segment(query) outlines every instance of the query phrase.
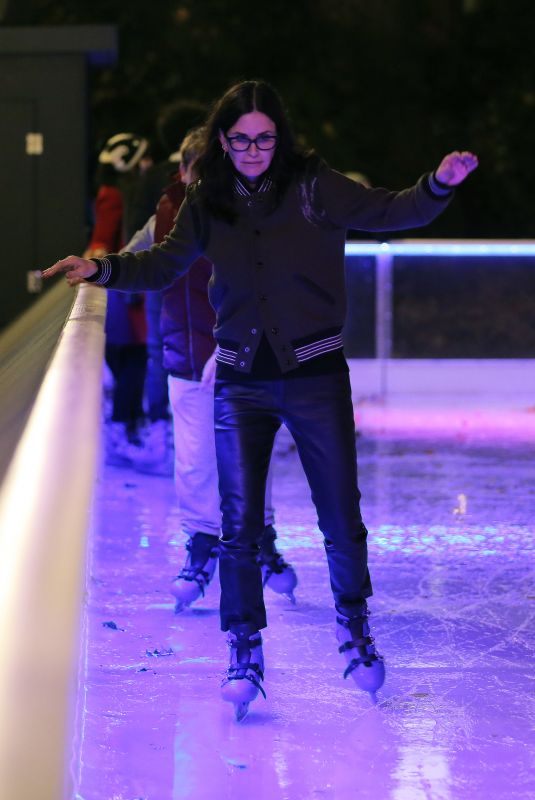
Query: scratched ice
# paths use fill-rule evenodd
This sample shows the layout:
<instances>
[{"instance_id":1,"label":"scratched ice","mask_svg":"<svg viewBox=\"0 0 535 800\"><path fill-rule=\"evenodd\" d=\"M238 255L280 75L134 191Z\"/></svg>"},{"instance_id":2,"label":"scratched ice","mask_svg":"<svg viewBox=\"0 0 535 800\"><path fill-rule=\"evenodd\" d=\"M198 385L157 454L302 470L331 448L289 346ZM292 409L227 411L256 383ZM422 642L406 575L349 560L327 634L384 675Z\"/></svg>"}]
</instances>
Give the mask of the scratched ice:
<instances>
[{"instance_id":1,"label":"scratched ice","mask_svg":"<svg viewBox=\"0 0 535 800\"><path fill-rule=\"evenodd\" d=\"M342 662L333 638L333 618L324 553L308 491L294 451L276 458L275 493L280 547L299 573L296 607L274 594L266 594L270 624L265 634L267 702L259 698L241 726L233 722L230 708L219 700L218 689L226 658L225 636L218 629L216 584L196 607L176 617L168 587L184 556L172 481L106 468L98 487L86 609L87 636L79 705L81 732L76 755L78 796L84 800L194 800L250 798L261 800L524 800L535 797L534 669L535 587L533 581L535 510L532 445L448 440L443 436L434 441L358 438L359 468L375 595L371 602L373 631L387 660L387 680L375 706L342 679ZM102 624L113 619L116 630Z\"/></svg>"}]
</instances>

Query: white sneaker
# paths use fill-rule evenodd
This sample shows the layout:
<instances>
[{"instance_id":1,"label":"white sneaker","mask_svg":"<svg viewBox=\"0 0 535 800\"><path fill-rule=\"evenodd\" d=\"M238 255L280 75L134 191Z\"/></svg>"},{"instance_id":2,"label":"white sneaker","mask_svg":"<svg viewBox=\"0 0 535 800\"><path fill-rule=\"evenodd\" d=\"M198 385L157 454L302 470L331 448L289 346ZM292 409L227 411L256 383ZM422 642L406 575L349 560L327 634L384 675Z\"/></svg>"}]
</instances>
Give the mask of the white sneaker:
<instances>
[{"instance_id":1,"label":"white sneaker","mask_svg":"<svg viewBox=\"0 0 535 800\"><path fill-rule=\"evenodd\" d=\"M105 443L106 463L116 466L132 466L141 448L130 441L127 432L126 425L121 422L110 422L106 424L105 439Z\"/></svg>"},{"instance_id":2,"label":"white sneaker","mask_svg":"<svg viewBox=\"0 0 535 800\"><path fill-rule=\"evenodd\" d=\"M165 476L172 476L174 467L174 456L172 446L172 439L169 434L171 426L167 420L159 420L149 424L144 433L142 444L135 456L133 463L135 469L143 473Z\"/></svg>"}]
</instances>

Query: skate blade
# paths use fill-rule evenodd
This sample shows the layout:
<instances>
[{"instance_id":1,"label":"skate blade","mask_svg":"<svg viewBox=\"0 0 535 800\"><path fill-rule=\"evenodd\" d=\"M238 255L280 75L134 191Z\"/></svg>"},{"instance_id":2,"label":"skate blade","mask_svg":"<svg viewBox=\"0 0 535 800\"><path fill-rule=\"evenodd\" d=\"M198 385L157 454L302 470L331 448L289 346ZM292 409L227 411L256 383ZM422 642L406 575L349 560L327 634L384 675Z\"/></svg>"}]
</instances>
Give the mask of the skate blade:
<instances>
[{"instance_id":1,"label":"skate blade","mask_svg":"<svg viewBox=\"0 0 535 800\"><path fill-rule=\"evenodd\" d=\"M235 704L234 708L235 714L235 720L238 722L242 721L247 715L249 710L249 702L241 702Z\"/></svg>"},{"instance_id":2,"label":"skate blade","mask_svg":"<svg viewBox=\"0 0 535 800\"><path fill-rule=\"evenodd\" d=\"M290 601L290 602L292 605L296 605L296 599L293 593L294 592L288 592L283 595Z\"/></svg>"},{"instance_id":3,"label":"skate blade","mask_svg":"<svg viewBox=\"0 0 535 800\"><path fill-rule=\"evenodd\" d=\"M175 605L174 612L175 614L179 614L181 613L188 608L190 604L179 600L178 599Z\"/></svg>"}]
</instances>

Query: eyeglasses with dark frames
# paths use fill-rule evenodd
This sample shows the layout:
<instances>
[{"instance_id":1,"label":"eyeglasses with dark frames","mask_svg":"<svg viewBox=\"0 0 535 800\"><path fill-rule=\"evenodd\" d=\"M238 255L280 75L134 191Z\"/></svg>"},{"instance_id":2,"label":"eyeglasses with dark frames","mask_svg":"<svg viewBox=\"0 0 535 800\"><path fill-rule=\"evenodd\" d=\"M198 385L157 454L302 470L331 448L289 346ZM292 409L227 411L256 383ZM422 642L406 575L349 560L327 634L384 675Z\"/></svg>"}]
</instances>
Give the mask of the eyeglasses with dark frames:
<instances>
[{"instance_id":1,"label":"eyeglasses with dark frames","mask_svg":"<svg viewBox=\"0 0 535 800\"><path fill-rule=\"evenodd\" d=\"M225 136L226 140L233 151L242 152L249 150L249 149L253 143L259 150L268 151L275 148L277 141L277 134L263 133L252 139L244 134L237 134L233 136Z\"/></svg>"}]
</instances>

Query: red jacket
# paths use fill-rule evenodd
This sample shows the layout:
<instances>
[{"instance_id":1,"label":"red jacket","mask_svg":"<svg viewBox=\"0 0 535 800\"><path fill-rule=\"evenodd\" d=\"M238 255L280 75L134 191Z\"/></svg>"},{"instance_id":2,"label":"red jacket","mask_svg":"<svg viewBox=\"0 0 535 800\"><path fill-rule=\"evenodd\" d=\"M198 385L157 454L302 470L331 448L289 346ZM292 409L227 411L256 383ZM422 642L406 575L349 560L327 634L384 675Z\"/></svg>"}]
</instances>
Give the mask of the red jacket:
<instances>
[{"instance_id":1,"label":"red jacket","mask_svg":"<svg viewBox=\"0 0 535 800\"><path fill-rule=\"evenodd\" d=\"M172 375L183 379L199 381L202 376L203 367L215 348L213 329L215 322L215 314L208 300L208 285L212 272L211 262L202 257L196 261L187 274L175 281L172 286L163 292L161 320L161 329L163 344L163 366ZM159 202L156 213L155 234L155 242L160 243L173 226L176 215L184 199L185 191L183 184L177 182L168 187Z\"/></svg>"},{"instance_id":2,"label":"red jacket","mask_svg":"<svg viewBox=\"0 0 535 800\"><path fill-rule=\"evenodd\" d=\"M123 224L124 206L122 194L119 188L109 185L100 185L95 201L95 220L90 243L88 249L101 251L105 254L119 252L124 243L123 236Z\"/></svg>"},{"instance_id":3,"label":"red jacket","mask_svg":"<svg viewBox=\"0 0 535 800\"><path fill-rule=\"evenodd\" d=\"M95 202L95 221L90 242L85 253L86 257L100 257L105 253L118 252L124 243L123 230L124 208L123 195L118 187L110 185L100 185ZM119 345L146 344L146 320L144 306L144 298L142 294L128 294L117 292L108 292L106 322L106 338L108 344Z\"/></svg>"}]
</instances>

